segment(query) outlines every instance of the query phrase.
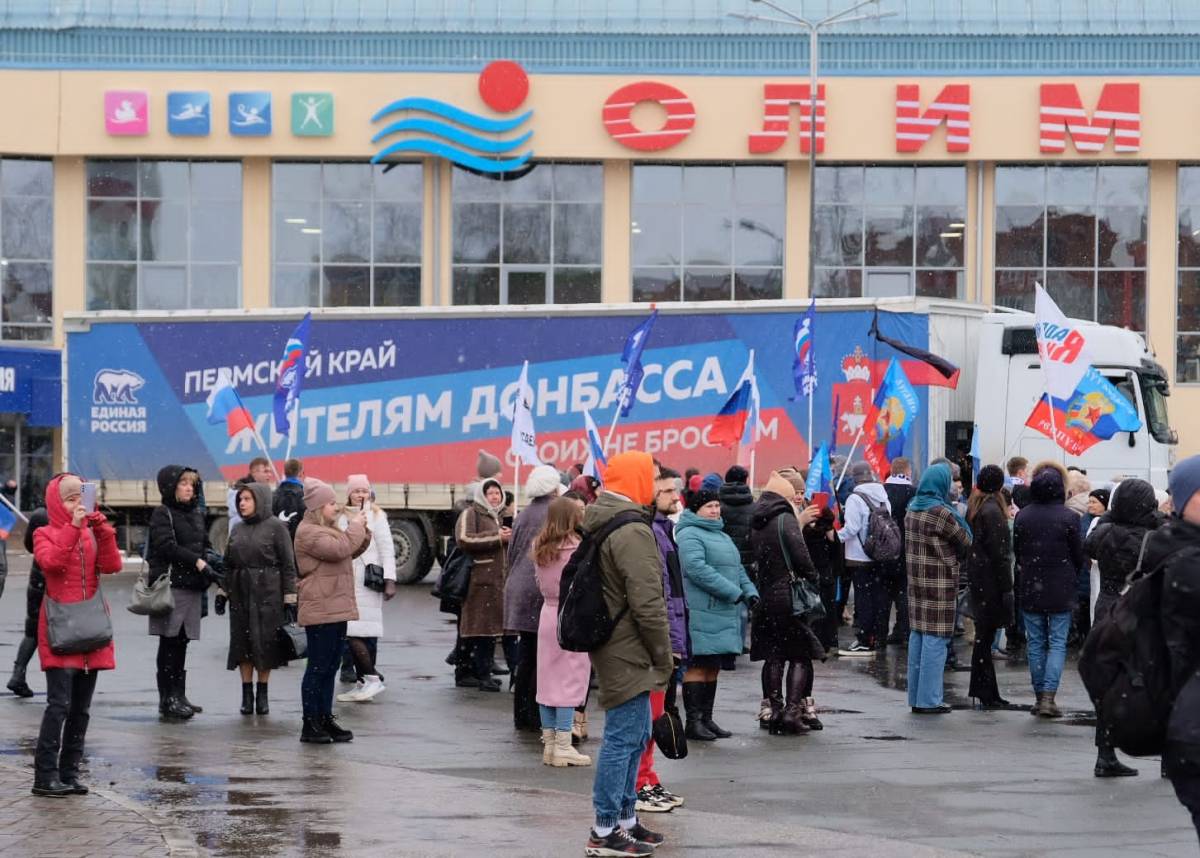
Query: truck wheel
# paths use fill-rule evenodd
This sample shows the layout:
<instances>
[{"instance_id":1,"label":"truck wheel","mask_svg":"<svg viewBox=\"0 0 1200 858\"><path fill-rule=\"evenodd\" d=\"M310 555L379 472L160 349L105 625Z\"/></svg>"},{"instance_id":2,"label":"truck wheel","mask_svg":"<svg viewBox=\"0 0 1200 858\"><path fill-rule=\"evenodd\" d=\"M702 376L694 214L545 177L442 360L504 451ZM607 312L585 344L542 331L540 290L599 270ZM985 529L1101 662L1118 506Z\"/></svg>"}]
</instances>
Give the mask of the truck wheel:
<instances>
[{"instance_id":1,"label":"truck wheel","mask_svg":"<svg viewBox=\"0 0 1200 858\"><path fill-rule=\"evenodd\" d=\"M415 584L423 580L432 568L433 560L432 550L427 541L424 530L419 522L409 519L400 519L391 521L391 529L395 545L397 580L399 584Z\"/></svg>"},{"instance_id":2,"label":"truck wheel","mask_svg":"<svg viewBox=\"0 0 1200 858\"><path fill-rule=\"evenodd\" d=\"M209 539L214 551L219 554L224 555L229 539L229 518L225 514L214 519L209 527Z\"/></svg>"}]
</instances>

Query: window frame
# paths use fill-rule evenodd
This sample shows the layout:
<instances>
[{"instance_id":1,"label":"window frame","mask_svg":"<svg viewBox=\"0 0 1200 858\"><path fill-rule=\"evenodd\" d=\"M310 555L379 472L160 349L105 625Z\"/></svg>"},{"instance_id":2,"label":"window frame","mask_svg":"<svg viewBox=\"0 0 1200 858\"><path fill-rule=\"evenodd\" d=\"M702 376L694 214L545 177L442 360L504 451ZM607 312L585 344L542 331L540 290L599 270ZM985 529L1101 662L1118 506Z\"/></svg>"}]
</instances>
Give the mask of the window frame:
<instances>
[{"instance_id":1,"label":"window frame","mask_svg":"<svg viewBox=\"0 0 1200 858\"><path fill-rule=\"evenodd\" d=\"M1174 365L1174 370L1170 384L1191 387L1200 387L1200 370L1195 380L1189 381L1181 378L1180 338L1186 336L1200 337L1200 327L1196 330L1181 330L1180 295L1185 274L1193 271L1200 282L1200 259L1195 266L1181 265L1181 243L1182 213L1187 209L1200 208L1200 196L1193 202L1185 199L1183 193L1185 177L1185 170L1194 170L1200 180L1200 162L1181 162L1177 164L1176 187L1175 242L1175 272L1174 295L1175 317L1172 342ZM1200 230L1200 223L1194 226Z\"/></svg>"},{"instance_id":2,"label":"window frame","mask_svg":"<svg viewBox=\"0 0 1200 858\"><path fill-rule=\"evenodd\" d=\"M9 303L5 301L0 309L0 342L33 344L52 342L54 335L54 228L55 206L54 185L55 179L54 160L50 158L11 156L0 156L0 174L4 171L6 162L28 161L48 165L50 172L50 187L47 195L33 194L6 194L0 184L0 264L3 268L3 277L0 281L0 296L4 294L4 289L11 267L15 265L28 265L45 266L49 276L49 315L45 322L10 322L6 320L5 309ZM3 212L3 201L10 200L46 200L50 208L49 254L46 258L22 256L10 257L3 253L3 246L5 226ZM38 337L11 337L6 335L9 330L19 331L40 332L45 335Z\"/></svg>"}]
</instances>

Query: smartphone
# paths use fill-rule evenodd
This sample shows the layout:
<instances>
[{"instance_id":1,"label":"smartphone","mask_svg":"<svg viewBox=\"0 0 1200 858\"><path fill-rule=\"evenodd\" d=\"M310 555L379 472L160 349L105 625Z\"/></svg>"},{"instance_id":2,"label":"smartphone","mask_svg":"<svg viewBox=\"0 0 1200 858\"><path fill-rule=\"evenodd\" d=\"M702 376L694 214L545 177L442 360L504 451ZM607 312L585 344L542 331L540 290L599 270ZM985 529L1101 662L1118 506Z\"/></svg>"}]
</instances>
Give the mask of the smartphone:
<instances>
[{"instance_id":1,"label":"smartphone","mask_svg":"<svg viewBox=\"0 0 1200 858\"><path fill-rule=\"evenodd\" d=\"M830 492L814 492L812 499L812 503L818 506L823 510L828 509L830 498Z\"/></svg>"},{"instance_id":2,"label":"smartphone","mask_svg":"<svg viewBox=\"0 0 1200 858\"><path fill-rule=\"evenodd\" d=\"M502 525L505 527L510 528L513 526L514 518L513 516L504 516L502 519Z\"/></svg>"},{"instance_id":3,"label":"smartphone","mask_svg":"<svg viewBox=\"0 0 1200 858\"><path fill-rule=\"evenodd\" d=\"M94 512L96 508L97 494L97 488L96 484L86 482L82 484L80 503L88 513Z\"/></svg>"}]
</instances>

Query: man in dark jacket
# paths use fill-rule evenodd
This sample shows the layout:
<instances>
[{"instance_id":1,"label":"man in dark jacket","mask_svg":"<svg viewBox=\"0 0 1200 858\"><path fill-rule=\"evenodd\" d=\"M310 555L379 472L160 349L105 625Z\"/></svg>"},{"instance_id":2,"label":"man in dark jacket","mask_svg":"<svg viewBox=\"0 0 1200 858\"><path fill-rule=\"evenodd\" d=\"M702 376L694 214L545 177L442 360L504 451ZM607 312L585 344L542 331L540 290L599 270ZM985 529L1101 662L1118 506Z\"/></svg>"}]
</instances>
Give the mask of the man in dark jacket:
<instances>
[{"instance_id":1,"label":"man in dark jacket","mask_svg":"<svg viewBox=\"0 0 1200 858\"><path fill-rule=\"evenodd\" d=\"M1087 554L1098 562L1100 574L1100 588L1095 607L1095 621L1108 615L1116 603L1129 575L1137 566L1147 534L1160 526L1163 520L1153 486L1142 479L1128 479L1119 484L1117 493L1111 497L1108 510L1099 520L1086 538L1085 547ZM1137 770L1124 765L1118 759L1104 724L1102 713L1098 713L1096 732L1098 755L1093 774L1098 777L1136 776Z\"/></svg>"},{"instance_id":2,"label":"man in dark jacket","mask_svg":"<svg viewBox=\"0 0 1200 858\"><path fill-rule=\"evenodd\" d=\"M1166 524L1156 530L1148 540L1142 568L1147 571L1161 567L1163 572L1161 612L1163 633L1168 653L1172 687L1176 694L1168 724L1166 748L1162 758L1164 774L1170 779L1179 800L1189 811L1198 834L1200 830L1200 514L1200 456L1192 456L1172 468L1169 480L1169 492L1174 511Z\"/></svg>"},{"instance_id":3,"label":"man in dark jacket","mask_svg":"<svg viewBox=\"0 0 1200 858\"><path fill-rule=\"evenodd\" d=\"M896 612L895 626L885 642L891 645L906 645L909 637L907 590L907 575L904 550L896 560L882 562L880 566L882 581L886 596L884 611L884 626L893 606ZM912 482L912 465L906 457L897 457L890 463L890 475L884 484L891 510L891 515L903 537L904 531L905 514L909 503L917 492Z\"/></svg>"},{"instance_id":4,"label":"man in dark jacket","mask_svg":"<svg viewBox=\"0 0 1200 858\"><path fill-rule=\"evenodd\" d=\"M26 676L28 665L37 649L37 630L41 606L45 590L45 577L35 559L32 563L26 594L27 603L23 637L18 647L12 675L6 686L15 696L27 698L35 695L27 682ZM45 508L39 508L30 514L24 537L24 547L32 557L35 531L50 522Z\"/></svg>"},{"instance_id":5,"label":"man in dark jacket","mask_svg":"<svg viewBox=\"0 0 1200 858\"><path fill-rule=\"evenodd\" d=\"M275 491L272 503L272 513L286 524L294 541L296 531L305 512L303 498L305 473L302 461L292 457L286 461L284 467L284 478Z\"/></svg>"},{"instance_id":6,"label":"man in dark jacket","mask_svg":"<svg viewBox=\"0 0 1200 858\"><path fill-rule=\"evenodd\" d=\"M636 772L651 733L650 692L664 691L674 667L667 610L662 583L662 563L648 516L645 522L629 523L613 531L599 548L599 569L603 595L610 617L619 617L607 642L589 654L597 677L599 705L605 709L604 735L596 761L593 794L595 822L586 847L590 854L651 856L664 837L641 826L636 814ZM630 450L613 456L607 464L603 490L597 501L586 508L583 530L594 534L621 512L647 512L654 499L654 465L650 454Z\"/></svg>"},{"instance_id":7,"label":"man in dark jacket","mask_svg":"<svg viewBox=\"0 0 1200 858\"><path fill-rule=\"evenodd\" d=\"M1085 558L1080 530L1080 517L1065 506L1065 468L1048 461L1035 470L1030 487L1030 503L1019 512L1014 523L1013 551L1018 571L1018 585L1022 617L1028 641L1028 657L1032 682L1037 698L1032 714L1050 718L1061 717L1055 698L1065 660L1066 644L1075 597L1077 571Z\"/></svg>"},{"instance_id":8,"label":"man in dark jacket","mask_svg":"<svg viewBox=\"0 0 1200 858\"><path fill-rule=\"evenodd\" d=\"M743 567L752 580L754 579L754 557L750 542L750 524L754 498L752 490L748 485L749 473L745 468L739 465L733 465L726 471L724 483L718 489L724 532L731 538L738 549Z\"/></svg>"}]
</instances>

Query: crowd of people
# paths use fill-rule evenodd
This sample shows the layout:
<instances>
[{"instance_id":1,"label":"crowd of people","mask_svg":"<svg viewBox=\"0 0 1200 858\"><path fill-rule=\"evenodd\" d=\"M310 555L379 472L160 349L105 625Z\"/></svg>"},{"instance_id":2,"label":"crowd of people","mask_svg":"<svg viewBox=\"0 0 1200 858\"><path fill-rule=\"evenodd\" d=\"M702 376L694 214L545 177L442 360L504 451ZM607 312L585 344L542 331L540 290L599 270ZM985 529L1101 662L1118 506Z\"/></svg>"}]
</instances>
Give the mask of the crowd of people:
<instances>
[{"instance_id":1,"label":"crowd of people","mask_svg":"<svg viewBox=\"0 0 1200 858\"><path fill-rule=\"evenodd\" d=\"M501 461L481 451L467 501L457 512L452 551L469 558L469 581L459 601L442 599L458 630L449 658L459 688L498 693L507 674L515 729L540 733L544 766L594 766L595 821L585 846L587 855L650 855L663 838L639 822L639 814L670 812L685 802L662 783L654 765L659 726L681 721L686 741L715 742L733 735L713 719L720 678L743 654L761 665L762 694L756 721L773 736L798 736L824 728L814 697L814 661L875 656L891 647L907 648L907 702L914 715L946 715L944 672L957 666L954 641L972 625L969 696L981 710L1026 710L1039 719L1063 716L1056 699L1068 649L1111 612L1132 576L1160 566L1165 570L1163 621L1177 697L1163 768L1200 827L1200 603L1200 566L1184 561L1200 549L1200 456L1178 463L1166 494L1137 477L1092 486L1082 471L1016 457L1001 466L935 459L917 476L909 459L895 458L884 481L864 462L834 461L834 492L810 492L804 471L793 466L774 469L756 494L745 468L733 466L723 475L676 471L640 451L614 455L598 479L573 468L534 467L525 480L519 514L499 478ZM194 469L169 464L157 474L161 503L149 518L146 585L168 576L170 609L150 617L148 632L158 638L159 713L166 720L185 721L204 711L187 695L187 645L199 638L210 588L216 588L216 614L229 614L228 669L241 675L241 714L267 716L270 673L296 656L285 627L302 626L306 642L300 741L327 745L354 739L332 714L339 668L354 687L336 697L339 703L366 703L386 689L377 663L385 603L396 594L395 553L387 514L376 505L367 475L348 475L345 499L290 459L275 490L265 458L229 489L230 538L223 556L209 543L202 478ZM121 569L114 528L83 501L83 479L66 473L52 479L24 537L35 561L28 591L28 619L8 689L28 697L27 666L36 648L47 678L47 705L36 751L35 795L85 794L78 770L97 673L115 667L111 639L91 650L67 652L52 647L47 606L87 602L98 592L98 575ZM612 627L587 653L563 647L559 626L565 576L581 574L580 545L596 539L593 568ZM1001 697L994 662L1025 650L1032 700L1024 705ZM1095 777L1135 776L1116 756L1109 712L1097 711ZM606 716L598 753L582 754L592 694ZM854 626L853 640L838 637L843 623Z\"/></svg>"}]
</instances>

